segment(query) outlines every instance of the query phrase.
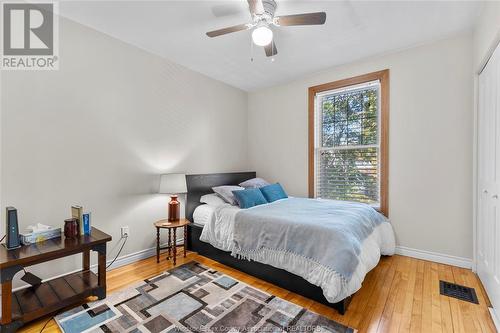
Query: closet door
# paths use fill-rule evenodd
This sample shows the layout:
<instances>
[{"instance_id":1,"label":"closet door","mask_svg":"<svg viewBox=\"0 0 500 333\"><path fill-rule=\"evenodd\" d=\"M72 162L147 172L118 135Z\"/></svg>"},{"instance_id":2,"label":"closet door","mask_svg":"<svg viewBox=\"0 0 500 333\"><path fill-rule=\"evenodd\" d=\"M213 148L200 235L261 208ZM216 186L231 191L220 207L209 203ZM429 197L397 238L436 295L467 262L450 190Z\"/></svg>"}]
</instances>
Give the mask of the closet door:
<instances>
[{"instance_id":1,"label":"closet door","mask_svg":"<svg viewBox=\"0 0 500 333\"><path fill-rule=\"evenodd\" d=\"M500 114L499 110L500 100L500 94L498 90L500 86L500 49L497 49L479 77L478 139L478 204L477 247L477 268L478 274L484 286L495 309L500 309L500 229L499 192L500 158Z\"/></svg>"}]
</instances>

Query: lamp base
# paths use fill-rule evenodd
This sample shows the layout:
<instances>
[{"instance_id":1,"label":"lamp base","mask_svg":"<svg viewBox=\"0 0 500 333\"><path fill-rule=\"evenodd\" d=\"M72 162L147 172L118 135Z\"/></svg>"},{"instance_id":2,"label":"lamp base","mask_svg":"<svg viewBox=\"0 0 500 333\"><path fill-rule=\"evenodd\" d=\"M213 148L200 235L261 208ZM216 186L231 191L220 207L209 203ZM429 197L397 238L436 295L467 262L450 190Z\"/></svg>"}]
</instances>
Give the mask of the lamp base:
<instances>
[{"instance_id":1,"label":"lamp base","mask_svg":"<svg viewBox=\"0 0 500 333\"><path fill-rule=\"evenodd\" d=\"M168 205L168 221L172 222L179 221L180 219L180 202L177 200L178 196L176 195L171 195L171 200Z\"/></svg>"}]
</instances>

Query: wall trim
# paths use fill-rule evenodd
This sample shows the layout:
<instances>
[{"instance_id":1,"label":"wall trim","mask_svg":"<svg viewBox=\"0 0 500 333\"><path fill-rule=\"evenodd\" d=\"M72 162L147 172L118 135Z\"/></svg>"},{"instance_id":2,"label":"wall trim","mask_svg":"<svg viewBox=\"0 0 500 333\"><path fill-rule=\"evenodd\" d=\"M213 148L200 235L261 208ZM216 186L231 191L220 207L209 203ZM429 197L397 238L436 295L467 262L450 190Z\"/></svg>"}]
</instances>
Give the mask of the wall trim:
<instances>
[{"instance_id":1,"label":"wall trim","mask_svg":"<svg viewBox=\"0 0 500 333\"><path fill-rule=\"evenodd\" d=\"M145 259L156 256L156 247L152 247L118 257L114 263L107 270L113 269L129 264ZM43 278L43 282L55 279L63 276L81 271L81 268L74 270L44 279ZM26 284L13 289L13 292L30 287ZM90 270L97 274L97 264L90 265ZM106 262L106 266L110 264L114 258L114 255L108 260ZM179 239L176 241L177 245L181 245L183 240ZM166 244L162 244L161 246L166 246Z\"/></svg>"},{"instance_id":2,"label":"wall trim","mask_svg":"<svg viewBox=\"0 0 500 333\"><path fill-rule=\"evenodd\" d=\"M497 312L493 307L490 307L488 308L494 324L498 332L499 330L500 332L500 327L499 318L497 314L498 314L498 310Z\"/></svg>"},{"instance_id":3,"label":"wall trim","mask_svg":"<svg viewBox=\"0 0 500 333\"><path fill-rule=\"evenodd\" d=\"M473 260L468 258L459 257L435 252L417 249L401 246L397 246L395 253L400 255L434 262L456 266L468 269L472 269Z\"/></svg>"},{"instance_id":4,"label":"wall trim","mask_svg":"<svg viewBox=\"0 0 500 333\"><path fill-rule=\"evenodd\" d=\"M390 96L390 69L384 69L378 71L313 86L308 87L308 187L308 194L309 198L315 198L317 193L316 174L316 129L316 105L317 94L332 90L356 85L378 80L380 84L379 116L380 120L378 125L380 134L379 150L380 156L379 155L380 171L379 169L380 212L387 217L389 217L389 141Z\"/></svg>"},{"instance_id":5,"label":"wall trim","mask_svg":"<svg viewBox=\"0 0 500 333\"><path fill-rule=\"evenodd\" d=\"M444 254L428 251L410 248L402 246L397 246L395 253L399 255L435 262L470 269L472 268L472 259L465 258ZM114 269L129 264L145 259L156 256L156 247L141 250L136 252L121 256L111 265L109 269ZM80 271L82 269L77 269L72 271L48 278L43 280L44 282L50 280L58 278L62 276ZM90 268L93 272L97 273L97 264L93 264ZM12 290L15 291L28 287L28 285L23 285ZM112 257L111 259L107 260L106 265L109 265L113 259ZM177 240L178 246L183 240Z\"/></svg>"}]
</instances>

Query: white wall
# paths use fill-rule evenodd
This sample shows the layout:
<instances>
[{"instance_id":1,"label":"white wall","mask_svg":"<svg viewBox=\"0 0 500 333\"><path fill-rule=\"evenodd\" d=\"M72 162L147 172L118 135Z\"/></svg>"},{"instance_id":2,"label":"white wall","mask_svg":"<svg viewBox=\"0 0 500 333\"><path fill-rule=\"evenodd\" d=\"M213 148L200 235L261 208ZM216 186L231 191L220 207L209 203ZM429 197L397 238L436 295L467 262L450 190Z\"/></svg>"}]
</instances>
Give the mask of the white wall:
<instances>
[{"instance_id":1,"label":"white wall","mask_svg":"<svg viewBox=\"0 0 500 333\"><path fill-rule=\"evenodd\" d=\"M472 63L479 59L476 50L489 48L475 36L473 57L471 34L466 34L428 45L333 68L290 83L249 94L211 79L100 33L61 18L60 35L61 62L59 72L2 72L0 77L1 109L0 127L1 173L0 208L11 204L19 209L21 227L38 222L61 226L71 204L81 204L93 213L94 225L111 234L114 239L107 258L115 256L120 225L130 225L131 236L123 254L132 253L155 246L152 222L166 215L167 196L155 194L160 173L173 171L191 173L255 170L263 177L282 182L291 195L307 196L307 87L386 68L391 70L390 169L390 217L395 229L399 245L468 258L472 258L471 215L472 161ZM36 268L34 272L46 277L77 269L81 259L74 257L53 265Z\"/></svg>"},{"instance_id":2,"label":"white wall","mask_svg":"<svg viewBox=\"0 0 500 333\"><path fill-rule=\"evenodd\" d=\"M483 7L481 13L474 30L473 43L473 51L474 71L478 72L486 62L496 46L500 41L500 1L488 1L483 3Z\"/></svg>"},{"instance_id":3,"label":"white wall","mask_svg":"<svg viewBox=\"0 0 500 333\"><path fill-rule=\"evenodd\" d=\"M431 44L330 69L293 82L249 94L248 106L249 162L259 175L273 181L280 181L291 195L307 196L308 160L307 89L311 86L389 68L390 72L390 108L389 195L390 217L400 246L446 254L466 258L472 258L472 170L473 96L472 63L472 38L470 32Z\"/></svg>"},{"instance_id":4,"label":"white wall","mask_svg":"<svg viewBox=\"0 0 500 333\"><path fill-rule=\"evenodd\" d=\"M93 225L112 235L114 241L108 249L108 260L114 256L121 226L129 225L131 235L123 253L128 254L155 246L154 221L166 216L167 196L154 194L158 187L160 173L167 172L206 173L213 172L240 171L247 169L247 96L245 92L216 81L68 20L61 18L60 33L60 71L23 71L2 73L1 157L1 208L10 205L18 208L21 227L38 222L62 227L64 219L70 217L70 205L80 204L93 213ZM44 278L75 269L81 264L79 256L55 264L45 265L36 270Z\"/></svg>"}]
</instances>

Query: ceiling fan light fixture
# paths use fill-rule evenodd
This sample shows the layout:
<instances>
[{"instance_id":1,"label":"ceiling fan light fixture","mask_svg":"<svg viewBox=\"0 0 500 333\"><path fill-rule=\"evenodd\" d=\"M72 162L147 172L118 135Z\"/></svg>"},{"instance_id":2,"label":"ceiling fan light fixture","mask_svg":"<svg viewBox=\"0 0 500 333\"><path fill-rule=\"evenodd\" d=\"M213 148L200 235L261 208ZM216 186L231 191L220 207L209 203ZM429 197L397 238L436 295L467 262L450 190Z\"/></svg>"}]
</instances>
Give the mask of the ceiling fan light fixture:
<instances>
[{"instance_id":1,"label":"ceiling fan light fixture","mask_svg":"<svg viewBox=\"0 0 500 333\"><path fill-rule=\"evenodd\" d=\"M273 57L277 55L278 53L272 30L269 28L272 26L278 27L295 26L301 26L322 25L326 23L326 12L317 12L275 16L276 6L277 8L276 0L247 0L249 6L249 10L252 18L252 22L245 24L241 24L207 32L206 35L211 38L220 36L240 31L248 30L252 29L252 42L258 46L262 46L267 57ZM275 59L271 58L271 62Z\"/></svg>"},{"instance_id":2,"label":"ceiling fan light fixture","mask_svg":"<svg viewBox=\"0 0 500 333\"><path fill-rule=\"evenodd\" d=\"M254 29L252 33L252 39L255 44L259 46L265 46L269 44L273 39L273 33L271 29L265 25L263 25Z\"/></svg>"}]
</instances>

